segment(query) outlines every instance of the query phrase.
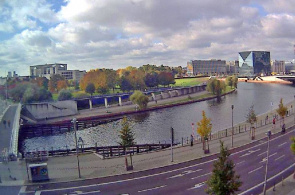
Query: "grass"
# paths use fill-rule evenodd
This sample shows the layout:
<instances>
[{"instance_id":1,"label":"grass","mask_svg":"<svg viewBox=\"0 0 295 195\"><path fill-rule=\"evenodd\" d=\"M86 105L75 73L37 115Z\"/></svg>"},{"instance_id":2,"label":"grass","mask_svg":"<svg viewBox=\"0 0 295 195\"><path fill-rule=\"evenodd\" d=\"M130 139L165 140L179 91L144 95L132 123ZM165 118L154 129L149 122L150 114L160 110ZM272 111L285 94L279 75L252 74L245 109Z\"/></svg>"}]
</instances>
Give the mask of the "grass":
<instances>
[{"instance_id":1,"label":"grass","mask_svg":"<svg viewBox=\"0 0 295 195\"><path fill-rule=\"evenodd\" d=\"M187 78L179 79L175 79L175 84L171 86L184 86L182 87L189 86L194 86L202 83L208 80L208 77L203 77L199 78Z\"/></svg>"}]
</instances>

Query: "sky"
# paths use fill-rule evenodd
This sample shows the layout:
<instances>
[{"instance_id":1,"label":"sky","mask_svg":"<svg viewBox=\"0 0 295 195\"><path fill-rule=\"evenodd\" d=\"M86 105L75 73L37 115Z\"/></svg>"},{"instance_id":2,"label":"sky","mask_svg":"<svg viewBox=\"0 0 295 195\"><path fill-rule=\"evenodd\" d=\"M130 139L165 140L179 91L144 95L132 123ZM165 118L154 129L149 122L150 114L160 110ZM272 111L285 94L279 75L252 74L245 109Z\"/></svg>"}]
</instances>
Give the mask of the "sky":
<instances>
[{"instance_id":1,"label":"sky","mask_svg":"<svg viewBox=\"0 0 295 195\"><path fill-rule=\"evenodd\" d=\"M238 59L238 51L259 50L271 51L271 59L284 60L295 59L293 46L295 42L295 0L144 0L25 0L0 0L0 76L6 76L8 71L15 71L20 75L29 75L29 66L49 63L67 63L69 69L89 70L99 68L110 68L117 69L132 66L138 67L145 64L176 66L186 66L188 60L205 59L213 59L234 60Z\"/></svg>"}]
</instances>

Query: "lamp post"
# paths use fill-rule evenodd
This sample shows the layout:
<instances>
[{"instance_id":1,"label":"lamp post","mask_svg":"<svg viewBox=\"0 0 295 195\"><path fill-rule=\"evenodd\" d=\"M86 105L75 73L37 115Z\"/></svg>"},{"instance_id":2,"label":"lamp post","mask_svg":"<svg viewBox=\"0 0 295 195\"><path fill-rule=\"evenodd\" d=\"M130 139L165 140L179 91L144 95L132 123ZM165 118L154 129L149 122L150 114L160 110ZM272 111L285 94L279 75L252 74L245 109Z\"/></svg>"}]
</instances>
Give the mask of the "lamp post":
<instances>
[{"instance_id":1,"label":"lamp post","mask_svg":"<svg viewBox=\"0 0 295 195\"><path fill-rule=\"evenodd\" d=\"M295 113L293 111L294 119L294 124L295 122ZM294 96L294 104L295 104L295 94ZM295 106L294 108L295 105L294 106L293 104L293 108L295 112Z\"/></svg>"},{"instance_id":2,"label":"lamp post","mask_svg":"<svg viewBox=\"0 0 295 195\"><path fill-rule=\"evenodd\" d=\"M78 169L79 178L81 178L80 167L79 159L78 152L77 136L76 131L77 131L77 127L76 122L77 124L77 120L78 119L74 118L73 119L71 122L73 123L74 127L75 138L76 152L77 161Z\"/></svg>"},{"instance_id":3,"label":"lamp post","mask_svg":"<svg viewBox=\"0 0 295 195\"><path fill-rule=\"evenodd\" d=\"M233 113L234 105L231 105L232 111L232 141L231 139L232 143L232 148L233 146L233 137L234 133L233 122Z\"/></svg>"},{"instance_id":4,"label":"lamp post","mask_svg":"<svg viewBox=\"0 0 295 195\"><path fill-rule=\"evenodd\" d=\"M174 130L171 126L171 162L173 162L173 149L174 135Z\"/></svg>"},{"instance_id":5,"label":"lamp post","mask_svg":"<svg viewBox=\"0 0 295 195\"><path fill-rule=\"evenodd\" d=\"M268 130L267 135L268 139L267 152L266 166L265 171L265 178L264 185L263 194L265 195L266 194L266 190L267 176L268 166L269 152L269 142L271 134L271 132L272 131Z\"/></svg>"}]
</instances>

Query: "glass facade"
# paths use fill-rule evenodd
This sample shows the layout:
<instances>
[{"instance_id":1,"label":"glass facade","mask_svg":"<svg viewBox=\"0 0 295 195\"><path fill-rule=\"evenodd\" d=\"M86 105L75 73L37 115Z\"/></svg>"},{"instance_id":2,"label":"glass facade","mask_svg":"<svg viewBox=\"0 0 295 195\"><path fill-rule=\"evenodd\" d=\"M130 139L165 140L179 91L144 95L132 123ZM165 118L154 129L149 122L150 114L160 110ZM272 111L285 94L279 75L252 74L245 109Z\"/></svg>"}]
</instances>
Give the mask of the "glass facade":
<instances>
[{"instance_id":1,"label":"glass facade","mask_svg":"<svg viewBox=\"0 0 295 195\"><path fill-rule=\"evenodd\" d=\"M271 72L270 56L270 52L268 51L245 51L243 52L239 52L239 75L244 76L248 76L263 75L269 75Z\"/></svg>"}]
</instances>

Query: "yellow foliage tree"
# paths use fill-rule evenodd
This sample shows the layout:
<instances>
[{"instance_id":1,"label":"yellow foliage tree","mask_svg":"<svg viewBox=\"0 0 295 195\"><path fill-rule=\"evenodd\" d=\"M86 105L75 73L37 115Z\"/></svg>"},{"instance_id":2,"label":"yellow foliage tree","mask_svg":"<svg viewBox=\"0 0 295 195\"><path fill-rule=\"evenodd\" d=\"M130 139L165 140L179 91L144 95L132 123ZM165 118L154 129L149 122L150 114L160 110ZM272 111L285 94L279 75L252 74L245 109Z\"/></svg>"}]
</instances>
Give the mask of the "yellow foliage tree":
<instances>
[{"instance_id":1,"label":"yellow foliage tree","mask_svg":"<svg viewBox=\"0 0 295 195\"><path fill-rule=\"evenodd\" d=\"M277 112L280 116L282 119L284 125L284 119L286 115L287 111L287 107L285 105L284 107L283 100L282 98L280 99L279 108L276 110Z\"/></svg>"},{"instance_id":2,"label":"yellow foliage tree","mask_svg":"<svg viewBox=\"0 0 295 195\"><path fill-rule=\"evenodd\" d=\"M201 136L203 144L203 150L205 150L205 141L208 137L210 135L212 128L211 120L209 117L208 119L204 110L202 112L202 119L198 122L197 123L197 133Z\"/></svg>"}]
</instances>

